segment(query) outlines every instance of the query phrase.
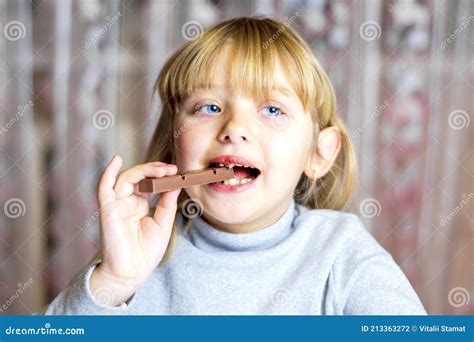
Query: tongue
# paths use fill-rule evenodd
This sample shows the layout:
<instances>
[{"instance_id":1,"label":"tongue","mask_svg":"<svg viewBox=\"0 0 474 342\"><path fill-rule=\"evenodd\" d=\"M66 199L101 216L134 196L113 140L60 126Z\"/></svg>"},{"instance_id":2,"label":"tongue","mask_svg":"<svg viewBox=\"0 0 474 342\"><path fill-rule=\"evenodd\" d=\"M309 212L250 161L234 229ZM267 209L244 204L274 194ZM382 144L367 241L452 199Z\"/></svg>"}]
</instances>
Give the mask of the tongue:
<instances>
[{"instance_id":1,"label":"tongue","mask_svg":"<svg viewBox=\"0 0 474 342\"><path fill-rule=\"evenodd\" d=\"M237 167L234 166L233 171L234 169L234 174L236 179L237 178L240 180L246 178L248 178L250 175L250 170L249 168Z\"/></svg>"}]
</instances>

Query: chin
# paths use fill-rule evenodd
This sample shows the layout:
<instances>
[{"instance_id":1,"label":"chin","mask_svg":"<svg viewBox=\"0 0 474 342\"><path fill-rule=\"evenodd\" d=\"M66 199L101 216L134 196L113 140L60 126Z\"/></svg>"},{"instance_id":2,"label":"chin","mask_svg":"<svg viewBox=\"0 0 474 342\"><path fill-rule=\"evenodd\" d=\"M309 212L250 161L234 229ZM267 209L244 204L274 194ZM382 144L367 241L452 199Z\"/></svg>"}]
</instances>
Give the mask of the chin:
<instances>
[{"instance_id":1,"label":"chin","mask_svg":"<svg viewBox=\"0 0 474 342\"><path fill-rule=\"evenodd\" d=\"M237 202L230 200L223 203L215 203L215 202L207 204L203 203L203 207L205 215L214 221L221 222L227 224L244 224L251 221L255 215L259 208L248 202Z\"/></svg>"}]
</instances>

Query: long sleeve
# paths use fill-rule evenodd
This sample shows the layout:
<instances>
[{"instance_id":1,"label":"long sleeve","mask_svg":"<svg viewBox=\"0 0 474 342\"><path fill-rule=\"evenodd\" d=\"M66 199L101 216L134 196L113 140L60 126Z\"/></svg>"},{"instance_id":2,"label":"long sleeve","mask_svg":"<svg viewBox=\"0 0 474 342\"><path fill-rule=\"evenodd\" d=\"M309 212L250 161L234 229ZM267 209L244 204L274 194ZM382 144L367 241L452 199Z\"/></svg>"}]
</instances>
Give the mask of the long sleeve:
<instances>
[{"instance_id":1,"label":"long sleeve","mask_svg":"<svg viewBox=\"0 0 474 342\"><path fill-rule=\"evenodd\" d=\"M130 298L127 302L117 307L105 306L95 300L91 292L89 285L90 278L94 270L100 262L100 260L95 260L81 271L73 280L48 306L42 314L47 315L127 315L132 308L134 304L135 295ZM113 295L106 289L97 289L97 295L106 297Z\"/></svg>"},{"instance_id":2,"label":"long sleeve","mask_svg":"<svg viewBox=\"0 0 474 342\"><path fill-rule=\"evenodd\" d=\"M400 268L389 254L368 256L360 266L359 270L352 275L347 290L347 297L344 308L344 315L426 315L426 311L410 283Z\"/></svg>"},{"instance_id":3,"label":"long sleeve","mask_svg":"<svg viewBox=\"0 0 474 342\"><path fill-rule=\"evenodd\" d=\"M332 281L338 290L340 306L344 315L427 315L426 311L408 279L389 253L369 234L358 219L358 224L345 242L340 255L334 266Z\"/></svg>"}]
</instances>

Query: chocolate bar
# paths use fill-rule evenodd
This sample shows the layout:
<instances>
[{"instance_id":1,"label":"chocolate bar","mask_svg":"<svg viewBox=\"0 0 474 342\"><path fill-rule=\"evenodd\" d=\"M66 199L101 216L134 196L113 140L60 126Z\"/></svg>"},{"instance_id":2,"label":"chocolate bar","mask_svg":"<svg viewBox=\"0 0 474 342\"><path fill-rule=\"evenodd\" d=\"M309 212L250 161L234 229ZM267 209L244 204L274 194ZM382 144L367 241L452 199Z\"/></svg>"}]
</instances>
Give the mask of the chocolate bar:
<instances>
[{"instance_id":1,"label":"chocolate bar","mask_svg":"<svg viewBox=\"0 0 474 342\"><path fill-rule=\"evenodd\" d=\"M217 182L233 178L234 176L234 172L233 168L221 167L219 168L212 168L201 170L195 170L180 174L158 178L148 178L144 179L139 182L139 191L143 193L159 193L192 186L201 185Z\"/></svg>"}]
</instances>

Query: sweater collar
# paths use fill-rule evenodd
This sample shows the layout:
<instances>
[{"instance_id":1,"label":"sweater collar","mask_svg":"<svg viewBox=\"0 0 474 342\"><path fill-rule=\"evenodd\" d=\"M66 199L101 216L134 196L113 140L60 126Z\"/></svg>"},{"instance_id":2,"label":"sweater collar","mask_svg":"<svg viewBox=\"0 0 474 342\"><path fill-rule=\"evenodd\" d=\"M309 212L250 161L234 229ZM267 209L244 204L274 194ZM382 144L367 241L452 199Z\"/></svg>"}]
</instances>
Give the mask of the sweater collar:
<instances>
[{"instance_id":1,"label":"sweater collar","mask_svg":"<svg viewBox=\"0 0 474 342\"><path fill-rule=\"evenodd\" d=\"M216 229L199 216L191 220L189 230L185 229L188 233L183 235L195 246L200 249L208 251L255 251L268 249L275 246L287 238L293 232L293 222L295 215L295 202L292 197L288 208L284 214L274 223L270 225L253 232L236 234L221 231Z\"/></svg>"}]
</instances>

